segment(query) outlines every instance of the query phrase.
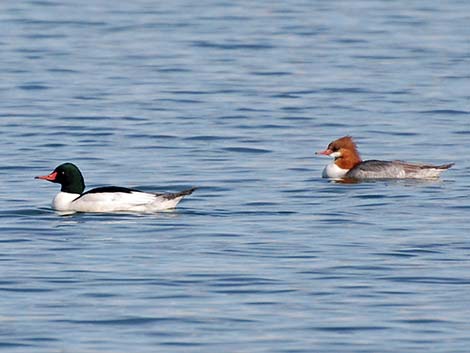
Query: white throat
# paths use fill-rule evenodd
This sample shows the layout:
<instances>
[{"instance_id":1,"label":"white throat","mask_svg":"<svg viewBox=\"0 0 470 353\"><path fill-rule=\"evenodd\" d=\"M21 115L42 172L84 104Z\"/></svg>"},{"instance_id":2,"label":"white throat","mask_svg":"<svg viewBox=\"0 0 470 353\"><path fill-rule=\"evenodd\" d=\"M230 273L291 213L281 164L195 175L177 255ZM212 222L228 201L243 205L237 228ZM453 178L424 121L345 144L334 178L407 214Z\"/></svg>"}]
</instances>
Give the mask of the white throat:
<instances>
[{"instance_id":1,"label":"white throat","mask_svg":"<svg viewBox=\"0 0 470 353\"><path fill-rule=\"evenodd\" d=\"M333 162L332 162L325 167L322 173L322 177L325 178L332 178L336 179L343 178L349 170L350 169L345 169L341 168L338 166Z\"/></svg>"},{"instance_id":2,"label":"white throat","mask_svg":"<svg viewBox=\"0 0 470 353\"><path fill-rule=\"evenodd\" d=\"M336 159L342 156L342 153L339 151L337 151L332 153L328 156L335 158L333 159Z\"/></svg>"},{"instance_id":3,"label":"white throat","mask_svg":"<svg viewBox=\"0 0 470 353\"><path fill-rule=\"evenodd\" d=\"M67 211L71 210L71 204L76 198L80 196L80 194L70 193L60 191L54 198L52 204L52 206L55 210L60 211Z\"/></svg>"}]
</instances>

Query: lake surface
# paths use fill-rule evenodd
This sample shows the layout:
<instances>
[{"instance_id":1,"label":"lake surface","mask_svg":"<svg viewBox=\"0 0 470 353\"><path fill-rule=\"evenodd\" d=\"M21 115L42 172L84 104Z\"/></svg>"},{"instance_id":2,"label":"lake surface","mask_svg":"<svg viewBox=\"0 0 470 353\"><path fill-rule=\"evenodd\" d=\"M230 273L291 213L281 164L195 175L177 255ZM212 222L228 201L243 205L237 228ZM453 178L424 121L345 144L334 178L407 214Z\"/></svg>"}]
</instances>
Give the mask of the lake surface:
<instances>
[{"instance_id":1,"label":"lake surface","mask_svg":"<svg viewBox=\"0 0 470 353\"><path fill-rule=\"evenodd\" d=\"M10 352L422 352L469 352L470 343L470 40L470 1L365 1L167 1L31 1L2 1L0 5L0 128L0 350ZM88 186L119 185L151 191L177 191L194 185L200 188L173 211L156 214L80 214L59 217L49 205L59 186L34 179L68 160L80 166ZM313 155L334 139L347 134L354 136L364 159L397 159L435 163L457 162L439 181L382 181L353 184L331 183L319 176L328 159Z\"/></svg>"}]
</instances>

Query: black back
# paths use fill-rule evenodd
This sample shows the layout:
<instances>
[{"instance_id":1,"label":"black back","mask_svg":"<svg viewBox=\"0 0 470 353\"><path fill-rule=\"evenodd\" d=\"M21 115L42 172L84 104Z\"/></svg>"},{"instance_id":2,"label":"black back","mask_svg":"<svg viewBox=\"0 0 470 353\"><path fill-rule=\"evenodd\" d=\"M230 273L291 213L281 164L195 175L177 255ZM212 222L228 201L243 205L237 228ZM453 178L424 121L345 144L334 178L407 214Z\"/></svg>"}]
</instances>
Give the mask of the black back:
<instances>
[{"instance_id":1,"label":"black back","mask_svg":"<svg viewBox=\"0 0 470 353\"><path fill-rule=\"evenodd\" d=\"M120 193L124 193L141 192L141 191L134 189L127 188L123 187L111 186L108 186L104 187L100 187L92 189L80 195L77 199L83 197L84 195L98 193L115 193L119 192Z\"/></svg>"}]
</instances>

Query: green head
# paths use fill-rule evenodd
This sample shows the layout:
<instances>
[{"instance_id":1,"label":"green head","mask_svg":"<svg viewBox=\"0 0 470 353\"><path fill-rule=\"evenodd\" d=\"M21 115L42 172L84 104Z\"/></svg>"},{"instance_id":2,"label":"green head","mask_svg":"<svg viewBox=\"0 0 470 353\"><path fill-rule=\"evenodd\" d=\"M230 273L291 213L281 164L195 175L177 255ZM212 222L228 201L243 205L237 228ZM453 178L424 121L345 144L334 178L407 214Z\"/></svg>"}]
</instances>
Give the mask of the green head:
<instances>
[{"instance_id":1,"label":"green head","mask_svg":"<svg viewBox=\"0 0 470 353\"><path fill-rule=\"evenodd\" d=\"M39 176L35 178L40 179L47 180L52 182L61 184L61 191L69 193L80 194L84 192L85 186L84 179L80 171L77 166L71 163L64 163L55 168L53 172L48 175L44 176Z\"/></svg>"}]
</instances>

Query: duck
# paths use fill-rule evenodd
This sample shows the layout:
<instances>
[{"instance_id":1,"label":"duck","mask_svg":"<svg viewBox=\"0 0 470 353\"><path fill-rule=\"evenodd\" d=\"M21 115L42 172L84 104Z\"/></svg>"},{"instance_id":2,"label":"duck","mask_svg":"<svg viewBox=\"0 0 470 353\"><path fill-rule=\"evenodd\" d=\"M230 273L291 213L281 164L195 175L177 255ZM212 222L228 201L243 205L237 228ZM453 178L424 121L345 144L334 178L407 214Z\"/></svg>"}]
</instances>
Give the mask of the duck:
<instances>
[{"instance_id":1,"label":"duck","mask_svg":"<svg viewBox=\"0 0 470 353\"><path fill-rule=\"evenodd\" d=\"M317 155L323 155L333 157L334 161L326 166L322 173L322 178L341 179L351 179L355 180L366 179L435 179L439 177L442 172L452 167L455 163L449 163L440 165L436 165L420 163L414 163L397 160L390 161L376 160L369 160L363 161L360 156L356 144L351 136L344 136L329 143L325 150L316 152Z\"/></svg>"},{"instance_id":2,"label":"duck","mask_svg":"<svg viewBox=\"0 0 470 353\"><path fill-rule=\"evenodd\" d=\"M81 212L98 212L102 213L119 212L127 212L125 211L148 213L172 209L186 196L192 194L196 188L191 188L175 193L151 193L125 187L109 186L95 188L84 192L85 188L85 184L83 176L80 170L75 164L67 162L59 165L49 175L37 176L34 178L51 182L61 184L60 192L53 198L52 205L53 209L60 212L70 213Z\"/></svg>"}]
</instances>

